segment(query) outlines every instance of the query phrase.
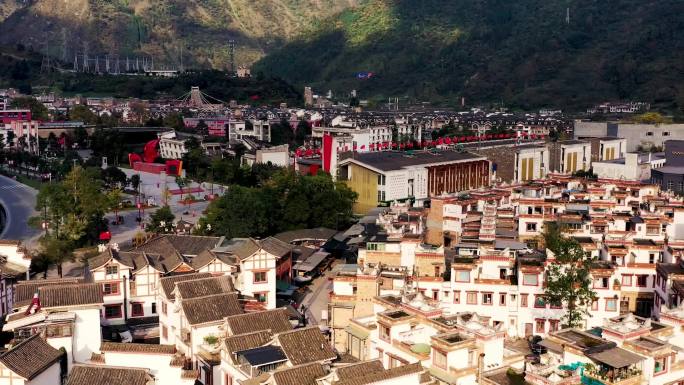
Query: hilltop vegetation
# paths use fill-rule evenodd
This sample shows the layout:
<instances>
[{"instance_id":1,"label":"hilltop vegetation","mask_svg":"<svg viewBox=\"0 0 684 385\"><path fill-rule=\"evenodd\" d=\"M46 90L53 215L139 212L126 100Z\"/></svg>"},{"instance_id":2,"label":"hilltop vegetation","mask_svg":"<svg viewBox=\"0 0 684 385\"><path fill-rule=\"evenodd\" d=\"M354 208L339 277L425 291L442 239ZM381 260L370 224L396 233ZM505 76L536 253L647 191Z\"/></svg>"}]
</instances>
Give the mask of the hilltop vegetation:
<instances>
[{"instance_id":1,"label":"hilltop vegetation","mask_svg":"<svg viewBox=\"0 0 684 385\"><path fill-rule=\"evenodd\" d=\"M684 2L677 0L562 1L532 0L511 1L505 0L470 1L466 0L368 0L362 6L347 10L319 24L316 33L300 37L257 63L257 70L279 75L299 85L312 84L322 90L346 91L355 88L365 97L405 96L454 103L464 96L468 105L491 102L526 108L545 106L582 109L592 103L609 99L645 100L665 109L681 109L684 105L684 40L678 37L684 32ZM367 80L358 80L354 74L362 71L374 72L374 76ZM566 11L569 6L570 22L566 24Z\"/></svg>"}]
</instances>

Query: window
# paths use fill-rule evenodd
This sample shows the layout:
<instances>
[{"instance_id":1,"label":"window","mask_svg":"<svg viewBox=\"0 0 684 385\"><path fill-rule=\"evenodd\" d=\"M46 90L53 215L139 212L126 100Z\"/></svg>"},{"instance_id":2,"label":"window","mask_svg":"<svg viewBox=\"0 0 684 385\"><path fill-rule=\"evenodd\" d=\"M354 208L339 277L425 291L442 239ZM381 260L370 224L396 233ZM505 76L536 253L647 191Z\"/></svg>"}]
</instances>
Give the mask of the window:
<instances>
[{"instance_id":1,"label":"window","mask_svg":"<svg viewBox=\"0 0 684 385\"><path fill-rule=\"evenodd\" d=\"M613 298L607 298L605 307L606 311L617 311L617 300Z\"/></svg>"},{"instance_id":2,"label":"window","mask_svg":"<svg viewBox=\"0 0 684 385\"><path fill-rule=\"evenodd\" d=\"M385 244L383 243L367 243L366 248L367 250L372 251L385 251Z\"/></svg>"},{"instance_id":3,"label":"window","mask_svg":"<svg viewBox=\"0 0 684 385\"><path fill-rule=\"evenodd\" d=\"M434 277L440 277L441 273L441 271L440 266L434 266Z\"/></svg>"},{"instance_id":4,"label":"window","mask_svg":"<svg viewBox=\"0 0 684 385\"><path fill-rule=\"evenodd\" d=\"M263 303L267 302L267 294L266 292L263 292L259 293L254 293L254 295L258 302Z\"/></svg>"},{"instance_id":5,"label":"window","mask_svg":"<svg viewBox=\"0 0 684 385\"><path fill-rule=\"evenodd\" d=\"M537 223L527 223L526 225L526 229L528 232L531 231L537 231Z\"/></svg>"},{"instance_id":6,"label":"window","mask_svg":"<svg viewBox=\"0 0 684 385\"><path fill-rule=\"evenodd\" d=\"M258 271L260 272L254 272L254 283L263 283L267 282L267 272L263 271Z\"/></svg>"},{"instance_id":7,"label":"window","mask_svg":"<svg viewBox=\"0 0 684 385\"><path fill-rule=\"evenodd\" d=\"M162 302L162 312L165 316L167 313L167 306L166 302Z\"/></svg>"},{"instance_id":8,"label":"window","mask_svg":"<svg viewBox=\"0 0 684 385\"><path fill-rule=\"evenodd\" d=\"M119 293L119 283L117 282L110 282L108 283L103 283L103 287L102 285L104 295L118 295Z\"/></svg>"},{"instance_id":9,"label":"window","mask_svg":"<svg viewBox=\"0 0 684 385\"><path fill-rule=\"evenodd\" d=\"M432 292L432 296L433 300L437 301L438 299L438 295L439 291L436 290Z\"/></svg>"},{"instance_id":10,"label":"window","mask_svg":"<svg viewBox=\"0 0 684 385\"><path fill-rule=\"evenodd\" d=\"M523 284L526 286L538 286L538 275L534 274L523 274Z\"/></svg>"},{"instance_id":11,"label":"window","mask_svg":"<svg viewBox=\"0 0 684 385\"><path fill-rule=\"evenodd\" d=\"M549 332L554 332L559 330L559 320L549 320Z\"/></svg>"},{"instance_id":12,"label":"window","mask_svg":"<svg viewBox=\"0 0 684 385\"><path fill-rule=\"evenodd\" d=\"M667 190L668 190L672 191L674 186L674 182L672 181L668 181L667 184Z\"/></svg>"},{"instance_id":13,"label":"window","mask_svg":"<svg viewBox=\"0 0 684 385\"><path fill-rule=\"evenodd\" d=\"M116 265L110 265L106 266L106 274L109 275L117 275L118 273L118 266Z\"/></svg>"},{"instance_id":14,"label":"window","mask_svg":"<svg viewBox=\"0 0 684 385\"><path fill-rule=\"evenodd\" d=\"M380 331L380 339L384 340L385 341L389 341L390 339L390 327L382 325L379 326L381 326Z\"/></svg>"},{"instance_id":15,"label":"window","mask_svg":"<svg viewBox=\"0 0 684 385\"><path fill-rule=\"evenodd\" d=\"M598 310L598 300L594 300L596 301L593 301L591 306L591 310L596 311Z\"/></svg>"},{"instance_id":16,"label":"window","mask_svg":"<svg viewBox=\"0 0 684 385\"><path fill-rule=\"evenodd\" d=\"M521 301L520 306L523 307L527 307L528 305L528 295L526 294L521 294L521 298L520 299Z\"/></svg>"},{"instance_id":17,"label":"window","mask_svg":"<svg viewBox=\"0 0 684 385\"><path fill-rule=\"evenodd\" d=\"M602 277L594 279L594 288L603 289L607 289L609 284L609 278L605 277Z\"/></svg>"},{"instance_id":18,"label":"window","mask_svg":"<svg viewBox=\"0 0 684 385\"><path fill-rule=\"evenodd\" d=\"M646 136L653 136L653 132L650 132L650 131L646 133Z\"/></svg>"},{"instance_id":19,"label":"window","mask_svg":"<svg viewBox=\"0 0 684 385\"><path fill-rule=\"evenodd\" d=\"M454 291L453 294L453 303L455 304L459 304L460 302L460 291Z\"/></svg>"},{"instance_id":20,"label":"window","mask_svg":"<svg viewBox=\"0 0 684 385\"><path fill-rule=\"evenodd\" d=\"M117 318L121 318L122 314L121 304L116 304L118 305L105 305L104 308L104 314L106 319Z\"/></svg>"},{"instance_id":21,"label":"window","mask_svg":"<svg viewBox=\"0 0 684 385\"><path fill-rule=\"evenodd\" d=\"M662 136L668 136L671 134L667 131L663 131L665 132L662 132Z\"/></svg>"},{"instance_id":22,"label":"window","mask_svg":"<svg viewBox=\"0 0 684 385\"><path fill-rule=\"evenodd\" d=\"M546 302L544 296L538 295L535 296L535 300L534 307L537 308L545 308L546 306Z\"/></svg>"},{"instance_id":23,"label":"window","mask_svg":"<svg viewBox=\"0 0 684 385\"><path fill-rule=\"evenodd\" d=\"M655 358L654 361L654 374L656 375L664 373L667 371L667 356L662 356L664 357Z\"/></svg>"},{"instance_id":24,"label":"window","mask_svg":"<svg viewBox=\"0 0 684 385\"><path fill-rule=\"evenodd\" d=\"M455 279L456 277L456 282L470 282L470 271L464 270L458 270L457 269Z\"/></svg>"},{"instance_id":25,"label":"window","mask_svg":"<svg viewBox=\"0 0 684 385\"><path fill-rule=\"evenodd\" d=\"M647 283L648 275L638 275L637 278L637 286L640 287L646 287L647 285Z\"/></svg>"},{"instance_id":26,"label":"window","mask_svg":"<svg viewBox=\"0 0 684 385\"><path fill-rule=\"evenodd\" d=\"M225 374L225 376L224 385L233 385L233 381L232 377L228 374Z\"/></svg>"},{"instance_id":27,"label":"window","mask_svg":"<svg viewBox=\"0 0 684 385\"><path fill-rule=\"evenodd\" d=\"M506 305L506 296L508 296L504 293L500 293L499 296L499 304L502 306Z\"/></svg>"},{"instance_id":28,"label":"window","mask_svg":"<svg viewBox=\"0 0 684 385\"><path fill-rule=\"evenodd\" d=\"M434 354L433 355L433 364L438 367L442 369L446 369L447 363L447 358L445 353L441 351L434 349L433 350Z\"/></svg>"},{"instance_id":29,"label":"window","mask_svg":"<svg viewBox=\"0 0 684 385\"><path fill-rule=\"evenodd\" d=\"M485 305L492 305L492 293L482 293L482 304Z\"/></svg>"},{"instance_id":30,"label":"window","mask_svg":"<svg viewBox=\"0 0 684 385\"><path fill-rule=\"evenodd\" d=\"M632 286L632 276L630 275L623 275L622 278L622 286Z\"/></svg>"},{"instance_id":31,"label":"window","mask_svg":"<svg viewBox=\"0 0 684 385\"><path fill-rule=\"evenodd\" d=\"M157 314L157 306L156 302L153 302L151 305L151 313L153 314Z\"/></svg>"},{"instance_id":32,"label":"window","mask_svg":"<svg viewBox=\"0 0 684 385\"><path fill-rule=\"evenodd\" d=\"M144 315L143 303L132 303L131 306L131 311L132 309L131 315L134 317L139 317Z\"/></svg>"},{"instance_id":33,"label":"window","mask_svg":"<svg viewBox=\"0 0 684 385\"><path fill-rule=\"evenodd\" d=\"M168 328L165 326L161 326L162 336L163 338L168 340Z\"/></svg>"},{"instance_id":34,"label":"window","mask_svg":"<svg viewBox=\"0 0 684 385\"><path fill-rule=\"evenodd\" d=\"M544 319L536 319L535 322L536 326L535 324L536 332L540 334L546 333L545 332L545 328L546 320Z\"/></svg>"},{"instance_id":35,"label":"window","mask_svg":"<svg viewBox=\"0 0 684 385\"><path fill-rule=\"evenodd\" d=\"M467 295L467 304L477 304L477 292L468 292Z\"/></svg>"}]
</instances>

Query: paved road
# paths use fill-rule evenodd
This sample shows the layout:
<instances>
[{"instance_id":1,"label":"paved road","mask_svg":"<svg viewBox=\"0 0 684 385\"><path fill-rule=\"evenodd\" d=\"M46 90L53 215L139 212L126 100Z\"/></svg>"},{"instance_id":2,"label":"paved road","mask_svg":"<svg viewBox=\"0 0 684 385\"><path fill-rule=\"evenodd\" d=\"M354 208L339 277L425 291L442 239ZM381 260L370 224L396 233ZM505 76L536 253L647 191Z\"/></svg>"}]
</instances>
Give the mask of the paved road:
<instances>
[{"instance_id":1,"label":"paved road","mask_svg":"<svg viewBox=\"0 0 684 385\"><path fill-rule=\"evenodd\" d=\"M40 231L29 227L27 222L30 217L38 215L35 209L37 190L4 176L0 176L0 204L5 208L7 216L6 221L6 225L0 234L0 239L7 239L20 240L31 245L40 235Z\"/></svg>"},{"instance_id":2,"label":"paved road","mask_svg":"<svg viewBox=\"0 0 684 385\"><path fill-rule=\"evenodd\" d=\"M332 289L332 283L329 279L332 273L326 270L325 274L317 278L310 286L311 292L307 294L302 302L306 307L307 323L312 325L317 324L324 324L322 318L323 310L328 311L329 293Z\"/></svg>"}]
</instances>

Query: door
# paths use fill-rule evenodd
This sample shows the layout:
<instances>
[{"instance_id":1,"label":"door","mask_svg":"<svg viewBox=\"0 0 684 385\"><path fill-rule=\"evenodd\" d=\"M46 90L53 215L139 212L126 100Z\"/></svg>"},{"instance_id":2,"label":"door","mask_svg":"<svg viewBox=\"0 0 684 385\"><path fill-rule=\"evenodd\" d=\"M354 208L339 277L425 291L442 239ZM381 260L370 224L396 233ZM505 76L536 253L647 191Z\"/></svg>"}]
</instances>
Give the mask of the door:
<instances>
[{"instance_id":1,"label":"door","mask_svg":"<svg viewBox=\"0 0 684 385\"><path fill-rule=\"evenodd\" d=\"M533 324L531 323L526 323L525 326L525 336L526 338L532 336L533 334Z\"/></svg>"}]
</instances>

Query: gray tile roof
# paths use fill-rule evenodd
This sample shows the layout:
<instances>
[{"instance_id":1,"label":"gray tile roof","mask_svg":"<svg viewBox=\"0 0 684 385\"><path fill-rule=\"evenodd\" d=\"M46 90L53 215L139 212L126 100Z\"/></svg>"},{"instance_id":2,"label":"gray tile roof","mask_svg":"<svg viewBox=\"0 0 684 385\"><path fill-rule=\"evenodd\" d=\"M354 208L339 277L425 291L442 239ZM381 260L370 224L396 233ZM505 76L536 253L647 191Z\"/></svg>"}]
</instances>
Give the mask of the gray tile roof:
<instances>
[{"instance_id":1,"label":"gray tile roof","mask_svg":"<svg viewBox=\"0 0 684 385\"><path fill-rule=\"evenodd\" d=\"M284 308L280 308L261 312L249 313L228 317L227 320L228 328L232 335L236 335L259 331L268 330L274 333L278 333L291 330L292 326Z\"/></svg>"},{"instance_id":2,"label":"gray tile roof","mask_svg":"<svg viewBox=\"0 0 684 385\"><path fill-rule=\"evenodd\" d=\"M175 345L146 344L142 343L119 343L102 341L100 348L100 352L119 352L142 353L169 354L171 355L176 353L176 349Z\"/></svg>"},{"instance_id":3,"label":"gray tile roof","mask_svg":"<svg viewBox=\"0 0 684 385\"><path fill-rule=\"evenodd\" d=\"M346 379L336 382L335 385L365 385L394 379L408 375L419 373L425 371L419 362L413 364L405 365L394 368L381 371L375 371L364 375Z\"/></svg>"},{"instance_id":4,"label":"gray tile roof","mask_svg":"<svg viewBox=\"0 0 684 385\"><path fill-rule=\"evenodd\" d=\"M210 322L220 321L227 317L243 313L236 293L225 293L223 294L213 295L202 297L182 300L181 305L184 314L190 325L197 325Z\"/></svg>"},{"instance_id":5,"label":"gray tile roof","mask_svg":"<svg viewBox=\"0 0 684 385\"><path fill-rule=\"evenodd\" d=\"M100 284L96 283L84 283L80 284L60 285L53 285L39 288L39 297L43 308L67 307L93 305L104 303Z\"/></svg>"},{"instance_id":6,"label":"gray tile roof","mask_svg":"<svg viewBox=\"0 0 684 385\"><path fill-rule=\"evenodd\" d=\"M210 273L195 273L193 274L188 274L176 275L160 278L160 284L165 295L167 299L174 300L174 291L176 283L186 281L207 278L213 277Z\"/></svg>"},{"instance_id":7,"label":"gray tile roof","mask_svg":"<svg viewBox=\"0 0 684 385\"><path fill-rule=\"evenodd\" d=\"M40 374L54 364L61 358L62 352L54 348L42 339L40 335L36 334L22 342L0 356L0 362L6 367L16 374L28 380L30 380Z\"/></svg>"},{"instance_id":8,"label":"gray tile roof","mask_svg":"<svg viewBox=\"0 0 684 385\"><path fill-rule=\"evenodd\" d=\"M272 340L273 334L268 331L258 331L256 332L248 333L227 337L224 342L228 354L232 360L233 353L259 347L264 345Z\"/></svg>"},{"instance_id":9,"label":"gray tile roof","mask_svg":"<svg viewBox=\"0 0 684 385\"><path fill-rule=\"evenodd\" d=\"M231 293L236 291L231 277L227 275L222 276L176 282L176 289L175 293L180 296L183 300L211 295L226 293Z\"/></svg>"},{"instance_id":10,"label":"gray tile roof","mask_svg":"<svg viewBox=\"0 0 684 385\"><path fill-rule=\"evenodd\" d=\"M334 359L338 356L332 349L329 343L317 326L307 327L277 334L276 338L292 365L298 365L315 362L329 361Z\"/></svg>"},{"instance_id":11,"label":"gray tile roof","mask_svg":"<svg viewBox=\"0 0 684 385\"><path fill-rule=\"evenodd\" d=\"M18 282L15 288L13 307L19 307L30 304L34 295L39 288L56 285L75 284L84 282L84 278L66 278L62 279L36 280Z\"/></svg>"},{"instance_id":12,"label":"gray tile roof","mask_svg":"<svg viewBox=\"0 0 684 385\"><path fill-rule=\"evenodd\" d=\"M381 360L375 359L377 360L358 362L360 363L355 363L348 366L340 367L337 370L337 375L340 381L365 375L375 372L384 370Z\"/></svg>"},{"instance_id":13,"label":"gray tile roof","mask_svg":"<svg viewBox=\"0 0 684 385\"><path fill-rule=\"evenodd\" d=\"M320 363L312 363L279 370L274 372L273 376L276 385L315 385L317 384L316 380L327 375L326 371Z\"/></svg>"},{"instance_id":14,"label":"gray tile roof","mask_svg":"<svg viewBox=\"0 0 684 385\"><path fill-rule=\"evenodd\" d=\"M67 385L147 385L152 378L146 369L116 367L97 365L74 365L67 379Z\"/></svg>"},{"instance_id":15,"label":"gray tile roof","mask_svg":"<svg viewBox=\"0 0 684 385\"><path fill-rule=\"evenodd\" d=\"M293 246L278 239L273 237L268 237L258 242L262 249L270 254L280 258L292 252Z\"/></svg>"}]
</instances>

